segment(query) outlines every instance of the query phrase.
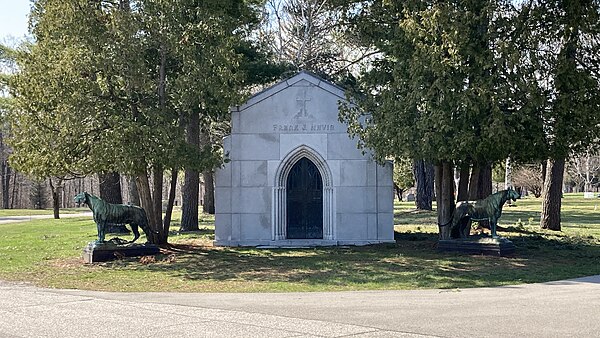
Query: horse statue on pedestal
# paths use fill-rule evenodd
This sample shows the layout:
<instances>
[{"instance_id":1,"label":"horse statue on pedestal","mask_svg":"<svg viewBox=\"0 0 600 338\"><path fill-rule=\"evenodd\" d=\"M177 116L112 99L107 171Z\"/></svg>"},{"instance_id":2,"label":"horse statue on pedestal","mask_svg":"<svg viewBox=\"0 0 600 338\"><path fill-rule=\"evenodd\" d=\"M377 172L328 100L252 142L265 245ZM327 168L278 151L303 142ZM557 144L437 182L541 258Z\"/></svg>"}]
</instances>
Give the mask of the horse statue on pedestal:
<instances>
[{"instance_id":1,"label":"horse statue on pedestal","mask_svg":"<svg viewBox=\"0 0 600 338\"><path fill-rule=\"evenodd\" d=\"M514 201L520 197L519 193L514 190L509 188L490 195L486 198L482 200L470 201L462 201L457 203L456 208L453 214L450 232L452 238L464 238L469 236L471 225L471 221L481 221L485 220L489 222L492 237L497 239L497 222L501 215L503 206L505 202L512 199Z\"/></svg>"},{"instance_id":2,"label":"horse statue on pedestal","mask_svg":"<svg viewBox=\"0 0 600 338\"><path fill-rule=\"evenodd\" d=\"M141 227L148 239L151 232L145 210L140 207L131 205L115 204L108 203L97 197L86 192L83 192L76 195L73 200L77 203L84 203L93 211L93 218L97 226L98 234L98 243L104 243L106 231L109 223L118 224L129 224L134 235L134 239L129 242L134 243L140 236L138 227Z\"/></svg>"}]
</instances>

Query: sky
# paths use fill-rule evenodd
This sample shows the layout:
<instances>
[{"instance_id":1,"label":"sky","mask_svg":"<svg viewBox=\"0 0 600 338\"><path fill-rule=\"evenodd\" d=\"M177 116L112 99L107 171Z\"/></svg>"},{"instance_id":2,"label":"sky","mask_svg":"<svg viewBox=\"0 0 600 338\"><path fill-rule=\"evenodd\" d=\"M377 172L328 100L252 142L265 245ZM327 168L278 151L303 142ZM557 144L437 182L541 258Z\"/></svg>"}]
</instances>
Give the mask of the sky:
<instances>
[{"instance_id":1,"label":"sky","mask_svg":"<svg viewBox=\"0 0 600 338\"><path fill-rule=\"evenodd\" d=\"M14 39L23 40L27 33L28 25L28 15L30 7L30 0L0 0L0 43L9 43L14 42Z\"/></svg>"}]
</instances>

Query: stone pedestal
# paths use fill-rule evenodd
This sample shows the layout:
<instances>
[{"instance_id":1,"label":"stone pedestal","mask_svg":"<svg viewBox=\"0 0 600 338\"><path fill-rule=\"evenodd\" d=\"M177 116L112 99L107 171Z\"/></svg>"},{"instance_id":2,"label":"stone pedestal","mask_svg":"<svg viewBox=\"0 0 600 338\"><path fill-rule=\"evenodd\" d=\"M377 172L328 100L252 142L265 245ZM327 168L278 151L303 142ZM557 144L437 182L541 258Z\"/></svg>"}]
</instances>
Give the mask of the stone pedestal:
<instances>
[{"instance_id":1,"label":"stone pedestal","mask_svg":"<svg viewBox=\"0 0 600 338\"><path fill-rule=\"evenodd\" d=\"M438 250L443 251L450 251L474 254L479 254L501 256L505 256L513 254L515 251L515 245L509 240L505 238L477 237L469 237L471 238L440 240L438 242Z\"/></svg>"},{"instance_id":2,"label":"stone pedestal","mask_svg":"<svg viewBox=\"0 0 600 338\"><path fill-rule=\"evenodd\" d=\"M100 243L91 242L83 249L82 256L85 263L89 263L102 262L120 258L123 257L131 257L153 255L159 254L160 250L158 246L151 244L134 244L116 245L109 242L98 244Z\"/></svg>"}]
</instances>

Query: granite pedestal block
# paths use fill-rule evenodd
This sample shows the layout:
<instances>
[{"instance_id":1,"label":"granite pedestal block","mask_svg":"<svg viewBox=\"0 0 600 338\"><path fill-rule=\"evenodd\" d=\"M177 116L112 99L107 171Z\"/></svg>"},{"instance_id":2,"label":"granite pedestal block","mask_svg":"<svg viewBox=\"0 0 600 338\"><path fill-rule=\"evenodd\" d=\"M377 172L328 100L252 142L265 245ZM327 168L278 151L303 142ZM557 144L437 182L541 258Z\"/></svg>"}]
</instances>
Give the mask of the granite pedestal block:
<instances>
[{"instance_id":1,"label":"granite pedestal block","mask_svg":"<svg viewBox=\"0 0 600 338\"><path fill-rule=\"evenodd\" d=\"M83 250L82 257L85 263L90 263L103 262L124 257L132 257L154 255L159 254L160 250L158 246L151 244L135 244L117 245L110 243L105 243L99 244L91 241Z\"/></svg>"},{"instance_id":2,"label":"granite pedestal block","mask_svg":"<svg viewBox=\"0 0 600 338\"><path fill-rule=\"evenodd\" d=\"M505 238L477 237L470 237L472 238L460 239L456 239L438 240L438 250L443 251L451 251L472 254L477 254L501 256L513 255L515 251L515 245L509 240Z\"/></svg>"}]
</instances>

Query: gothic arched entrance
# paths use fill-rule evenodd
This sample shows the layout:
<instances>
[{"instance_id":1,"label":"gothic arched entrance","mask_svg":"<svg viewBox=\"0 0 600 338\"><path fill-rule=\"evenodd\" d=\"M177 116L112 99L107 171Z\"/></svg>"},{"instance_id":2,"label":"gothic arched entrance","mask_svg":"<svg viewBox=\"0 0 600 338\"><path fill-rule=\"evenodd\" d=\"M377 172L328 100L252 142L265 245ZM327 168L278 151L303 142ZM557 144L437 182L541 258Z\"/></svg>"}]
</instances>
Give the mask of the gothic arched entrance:
<instances>
[{"instance_id":1,"label":"gothic arched entrance","mask_svg":"<svg viewBox=\"0 0 600 338\"><path fill-rule=\"evenodd\" d=\"M286 185L286 218L287 230L286 228L287 239L323 239L323 181L320 173L316 165L306 157L303 157L293 165L288 175Z\"/></svg>"}]
</instances>

